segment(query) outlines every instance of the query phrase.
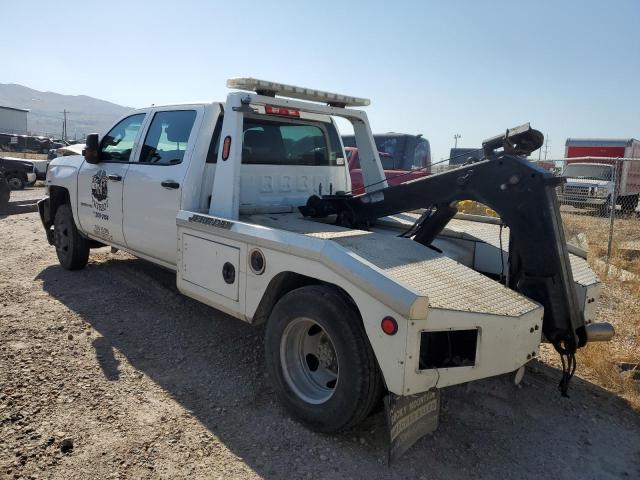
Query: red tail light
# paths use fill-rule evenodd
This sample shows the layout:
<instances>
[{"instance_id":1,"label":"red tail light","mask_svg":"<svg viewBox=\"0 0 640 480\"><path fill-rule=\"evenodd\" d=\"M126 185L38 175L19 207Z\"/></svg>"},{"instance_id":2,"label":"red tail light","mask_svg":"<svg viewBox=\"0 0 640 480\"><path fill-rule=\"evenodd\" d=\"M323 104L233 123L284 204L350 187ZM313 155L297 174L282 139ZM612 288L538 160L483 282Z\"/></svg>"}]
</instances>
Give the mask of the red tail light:
<instances>
[{"instance_id":1,"label":"red tail light","mask_svg":"<svg viewBox=\"0 0 640 480\"><path fill-rule=\"evenodd\" d=\"M388 335L394 335L397 333L398 329L398 325L396 321L393 317L388 316L384 318L383 319L381 323L381 327L384 333Z\"/></svg>"},{"instance_id":2,"label":"red tail light","mask_svg":"<svg viewBox=\"0 0 640 480\"><path fill-rule=\"evenodd\" d=\"M231 137L227 136L224 140L223 145L222 158L225 162L228 159L230 151L231 141Z\"/></svg>"},{"instance_id":3,"label":"red tail light","mask_svg":"<svg viewBox=\"0 0 640 480\"><path fill-rule=\"evenodd\" d=\"M289 108L266 105L265 108L265 112L266 114L282 116L294 117L298 118L300 117L300 113L298 110Z\"/></svg>"}]
</instances>

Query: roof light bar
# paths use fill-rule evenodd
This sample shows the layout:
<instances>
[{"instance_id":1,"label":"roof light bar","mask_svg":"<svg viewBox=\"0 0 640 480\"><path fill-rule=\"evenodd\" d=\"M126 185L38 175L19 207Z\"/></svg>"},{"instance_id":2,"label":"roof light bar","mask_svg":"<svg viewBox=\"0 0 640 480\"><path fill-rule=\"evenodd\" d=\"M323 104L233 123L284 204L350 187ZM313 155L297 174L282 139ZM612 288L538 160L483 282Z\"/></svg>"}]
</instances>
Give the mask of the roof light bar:
<instances>
[{"instance_id":1,"label":"roof light bar","mask_svg":"<svg viewBox=\"0 0 640 480\"><path fill-rule=\"evenodd\" d=\"M289 85L263 80L256 79L249 77L240 77L227 80L227 87L241 90L252 91L260 94L272 96L278 95L284 97L326 103L332 106L341 107L347 107L366 106L370 105L370 100L365 98L361 98L345 95L306 88Z\"/></svg>"}]
</instances>

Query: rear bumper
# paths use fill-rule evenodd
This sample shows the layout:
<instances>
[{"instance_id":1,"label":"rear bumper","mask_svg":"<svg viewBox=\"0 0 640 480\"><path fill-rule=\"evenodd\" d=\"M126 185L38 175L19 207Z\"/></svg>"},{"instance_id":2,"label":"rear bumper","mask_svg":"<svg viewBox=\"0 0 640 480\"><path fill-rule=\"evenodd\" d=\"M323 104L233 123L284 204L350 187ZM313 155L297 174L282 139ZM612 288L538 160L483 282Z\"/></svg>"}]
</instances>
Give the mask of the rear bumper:
<instances>
[{"instance_id":1,"label":"rear bumper","mask_svg":"<svg viewBox=\"0 0 640 480\"><path fill-rule=\"evenodd\" d=\"M50 197L45 197L37 202L38 209L41 221L46 233L48 244L53 245L54 243L54 233L51 228L53 224L53 219L51 218Z\"/></svg>"},{"instance_id":2,"label":"rear bumper","mask_svg":"<svg viewBox=\"0 0 640 480\"><path fill-rule=\"evenodd\" d=\"M607 199L605 198L586 197L572 196L558 195L558 199L561 204L566 204L577 207L602 206L607 203Z\"/></svg>"},{"instance_id":3,"label":"rear bumper","mask_svg":"<svg viewBox=\"0 0 640 480\"><path fill-rule=\"evenodd\" d=\"M458 312L434 309L429 311L426 321L409 321L404 390L403 394L407 395L426 391L433 387L440 388L512 372L516 370L537 356L541 340L543 308L539 307L517 316L507 316L467 312ZM452 361L442 365L425 365L425 354L429 347L441 349L443 344L450 350ZM440 335L432 337L438 342L430 344L423 344L431 332ZM470 354L459 366L453 365L466 354ZM443 337L447 337L450 331L451 337L443 342ZM453 342L460 342L457 347Z\"/></svg>"}]
</instances>

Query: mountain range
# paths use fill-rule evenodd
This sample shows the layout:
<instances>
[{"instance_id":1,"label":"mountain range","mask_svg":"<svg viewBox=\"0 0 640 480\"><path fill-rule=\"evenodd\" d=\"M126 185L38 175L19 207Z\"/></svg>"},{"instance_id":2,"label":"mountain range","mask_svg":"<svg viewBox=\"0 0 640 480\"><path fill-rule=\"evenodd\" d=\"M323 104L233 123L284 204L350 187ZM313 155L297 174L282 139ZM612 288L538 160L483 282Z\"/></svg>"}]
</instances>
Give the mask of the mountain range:
<instances>
[{"instance_id":1,"label":"mountain range","mask_svg":"<svg viewBox=\"0 0 640 480\"><path fill-rule=\"evenodd\" d=\"M45 135L60 138L62 131L63 120L64 116L63 111L67 110L67 133L68 139L82 139L88 133L94 132L103 133L121 116L132 108L84 95L65 95L52 92L35 90L19 84L0 84L0 106L29 109L28 118L28 129L31 134Z\"/></svg>"}]
</instances>

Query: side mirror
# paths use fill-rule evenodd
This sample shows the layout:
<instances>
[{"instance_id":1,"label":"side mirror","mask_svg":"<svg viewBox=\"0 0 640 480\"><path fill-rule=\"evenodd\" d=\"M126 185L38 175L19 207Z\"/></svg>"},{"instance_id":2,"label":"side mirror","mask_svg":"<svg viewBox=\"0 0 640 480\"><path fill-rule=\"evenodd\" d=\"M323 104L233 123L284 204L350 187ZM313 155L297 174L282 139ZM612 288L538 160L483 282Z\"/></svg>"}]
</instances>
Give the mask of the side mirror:
<instances>
[{"instance_id":1,"label":"side mirror","mask_svg":"<svg viewBox=\"0 0 640 480\"><path fill-rule=\"evenodd\" d=\"M91 164L95 164L99 163L99 136L97 133L87 134L85 144L86 142L85 148L82 153L86 161Z\"/></svg>"}]
</instances>

